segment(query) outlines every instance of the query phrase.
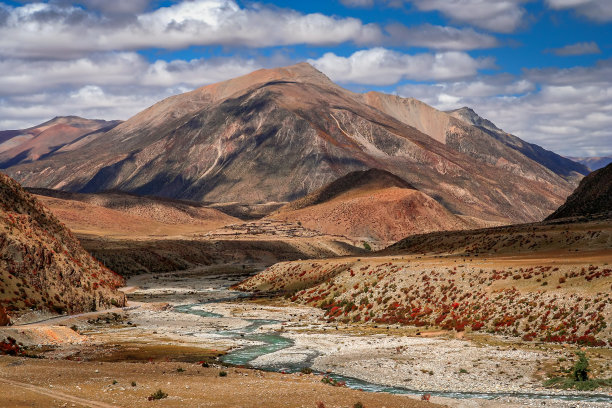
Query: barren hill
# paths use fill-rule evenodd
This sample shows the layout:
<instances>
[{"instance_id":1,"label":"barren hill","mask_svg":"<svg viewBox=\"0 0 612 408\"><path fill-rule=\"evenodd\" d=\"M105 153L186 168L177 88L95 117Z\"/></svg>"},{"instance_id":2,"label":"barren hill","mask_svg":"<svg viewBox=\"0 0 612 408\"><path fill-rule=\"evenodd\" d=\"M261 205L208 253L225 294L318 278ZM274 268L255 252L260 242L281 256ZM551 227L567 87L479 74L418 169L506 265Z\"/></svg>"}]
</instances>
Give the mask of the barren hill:
<instances>
[{"instance_id":1,"label":"barren hill","mask_svg":"<svg viewBox=\"0 0 612 408\"><path fill-rule=\"evenodd\" d=\"M341 235L357 240L384 246L415 233L445 230L463 229L471 226L470 222L452 214L435 200L413 188L409 183L386 171L377 169L353 172L308 195L285 206L271 216L271 218L301 223L304 227L330 234Z\"/></svg>"},{"instance_id":2,"label":"barren hill","mask_svg":"<svg viewBox=\"0 0 612 408\"><path fill-rule=\"evenodd\" d=\"M612 216L612 163L605 167L595 171L590 174L582 180L576 190L571 194L563 205L546 219L549 220L568 217L585 216L590 216L607 212L608 216Z\"/></svg>"},{"instance_id":3,"label":"barren hill","mask_svg":"<svg viewBox=\"0 0 612 408\"><path fill-rule=\"evenodd\" d=\"M35 310L73 313L109 307L113 305L124 305L125 301L124 295L115 289L124 283L121 277L102 266L83 249L78 241L66 227L34 197L22 189L15 181L0 173L0 306L4 307L13 318Z\"/></svg>"},{"instance_id":4,"label":"barren hill","mask_svg":"<svg viewBox=\"0 0 612 408\"><path fill-rule=\"evenodd\" d=\"M216 209L207 207L199 203L185 201L136 196L128 194L113 192L86 194L34 188L29 190L72 230L83 234L123 236L141 236L178 235L209 231L230 224L243 222L239 219L228 215Z\"/></svg>"},{"instance_id":5,"label":"barren hill","mask_svg":"<svg viewBox=\"0 0 612 408\"><path fill-rule=\"evenodd\" d=\"M35 161L48 154L59 150L65 145L96 133L102 133L111 129L121 121L91 120L73 116L58 117L29 129L4 131L0 132L0 168L4 168L21 163Z\"/></svg>"},{"instance_id":6,"label":"barren hill","mask_svg":"<svg viewBox=\"0 0 612 408\"><path fill-rule=\"evenodd\" d=\"M353 171L380 168L397 175L441 204L453 214L472 217L490 222L522 222L540 220L556 209L574 188L573 178L558 174L482 131L472 131L473 126L455 119L469 131L454 133L444 141L423 131L435 133L428 127L421 130L364 97L339 87L310 65L304 63L284 68L260 70L239 78L208 86L163 100L102 135L66 145L59 151L35 162L10 167L6 171L25 185L81 192L112 190L200 201L254 203L293 201Z\"/></svg>"}]
</instances>

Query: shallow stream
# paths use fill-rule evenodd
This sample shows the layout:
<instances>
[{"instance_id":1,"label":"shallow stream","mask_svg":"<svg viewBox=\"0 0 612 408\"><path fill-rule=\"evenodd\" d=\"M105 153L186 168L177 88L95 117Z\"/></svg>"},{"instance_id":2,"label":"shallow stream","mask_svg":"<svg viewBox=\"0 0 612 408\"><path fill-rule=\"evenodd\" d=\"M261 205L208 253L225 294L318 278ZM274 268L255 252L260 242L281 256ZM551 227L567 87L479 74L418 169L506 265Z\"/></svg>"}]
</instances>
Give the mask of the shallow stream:
<instances>
[{"instance_id":1,"label":"shallow stream","mask_svg":"<svg viewBox=\"0 0 612 408\"><path fill-rule=\"evenodd\" d=\"M276 326L284 322L278 320L256 319L241 319L250 322L247 326L238 329L221 331L215 334L231 339L238 339L250 343L248 345L234 349L221 358L222 362L230 365L243 366L255 366L251 363L259 357L292 347L295 342L271 329L266 331L266 326ZM372 392L384 392L396 394L404 394L421 395L426 393L436 396L455 398L477 398L494 399L508 397L534 399L552 399L591 402L612 402L612 396L601 394L576 394L517 393L503 392L495 393L424 391L401 387L390 387L336 374L332 372L323 373L336 380L345 382L347 387ZM227 296L217 297L209 302L177 306L173 309L178 312L194 314L205 317L228 317L204 310L206 305L236 299L245 295L238 292L227 291ZM314 352L308 359L292 363L284 362L280 363L262 364L258 363L254 368L270 371L294 373L311 367L318 354Z\"/></svg>"}]
</instances>

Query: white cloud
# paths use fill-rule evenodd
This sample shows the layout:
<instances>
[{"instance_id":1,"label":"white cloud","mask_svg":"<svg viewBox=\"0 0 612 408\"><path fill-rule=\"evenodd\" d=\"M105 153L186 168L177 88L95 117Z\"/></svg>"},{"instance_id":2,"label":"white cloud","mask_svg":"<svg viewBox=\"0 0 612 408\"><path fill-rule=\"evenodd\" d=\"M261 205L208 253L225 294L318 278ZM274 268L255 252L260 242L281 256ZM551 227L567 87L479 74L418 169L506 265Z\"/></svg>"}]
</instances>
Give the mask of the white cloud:
<instances>
[{"instance_id":1,"label":"white cloud","mask_svg":"<svg viewBox=\"0 0 612 408\"><path fill-rule=\"evenodd\" d=\"M182 2L138 15L130 19L114 19L108 16L101 16L76 7L42 3L29 4L15 8L0 4L0 15L4 15L4 23L0 24L0 55L22 57L71 58L95 51L130 50L149 48L177 49L195 45L234 45L258 47L299 44L324 45L352 42L359 44L370 44L382 41L384 36L380 28L373 24L363 24L359 19L330 17L319 13L305 14L286 9L269 8L255 4L249 8L242 8L233 0L195 0Z\"/></svg>"},{"instance_id":2,"label":"white cloud","mask_svg":"<svg viewBox=\"0 0 612 408\"><path fill-rule=\"evenodd\" d=\"M65 61L0 60L0 72L8 73L0 77L0 129L23 128L40 123L58 115L78 115L90 118L115 119L126 119L167 96L188 91L198 87L243 75L262 67L286 62L283 58L274 56L267 59L224 58L164 61L160 60L150 63L136 53L106 53L87 58Z\"/></svg>"},{"instance_id":3,"label":"white cloud","mask_svg":"<svg viewBox=\"0 0 612 408\"><path fill-rule=\"evenodd\" d=\"M610 0L546 0L546 2L550 8L559 10L566 9L573 9L577 14L582 15L592 20L599 22L607 22L612 21L612 5Z\"/></svg>"},{"instance_id":4,"label":"white cloud","mask_svg":"<svg viewBox=\"0 0 612 408\"><path fill-rule=\"evenodd\" d=\"M599 54L602 52L596 42L590 41L592 42L581 42L564 46L564 47L546 50L548 52L552 52L557 55L562 56L573 56L593 54Z\"/></svg>"},{"instance_id":5,"label":"white cloud","mask_svg":"<svg viewBox=\"0 0 612 408\"><path fill-rule=\"evenodd\" d=\"M433 49L452 50L460 50L460 51L477 49L490 48L497 46L498 42L496 38L490 35L477 32L471 28L458 29L453 27L441 26L426 24L418 26L409 27L399 24L391 24L385 28L391 38L390 42L400 45L408 45Z\"/></svg>"},{"instance_id":6,"label":"white cloud","mask_svg":"<svg viewBox=\"0 0 612 408\"><path fill-rule=\"evenodd\" d=\"M463 52L444 52L432 54L426 53L412 55L404 54L383 48L374 48L355 52L350 57L342 57L330 52L317 59L308 60L311 64L335 81L363 84L384 85L394 84L403 79L424 80L448 80L473 76L482 68L490 67L493 62L489 59L475 59Z\"/></svg>"},{"instance_id":7,"label":"white cloud","mask_svg":"<svg viewBox=\"0 0 612 408\"><path fill-rule=\"evenodd\" d=\"M464 106L471 106L482 116L492 121L501 128L526 140L564 155L612 155L612 85L609 80L612 76L612 60L605 60L592 67L580 67L567 69L527 70L521 79L508 76L490 77L480 77L474 80L430 85L419 84L402 86L398 90L399 95L414 97L443 110L455 109Z\"/></svg>"},{"instance_id":8,"label":"white cloud","mask_svg":"<svg viewBox=\"0 0 612 408\"><path fill-rule=\"evenodd\" d=\"M496 32L510 33L516 30L520 26L524 19L525 9L520 5L527 0L413 0L412 2L420 11L438 11L455 21L469 24L473 26Z\"/></svg>"}]
</instances>

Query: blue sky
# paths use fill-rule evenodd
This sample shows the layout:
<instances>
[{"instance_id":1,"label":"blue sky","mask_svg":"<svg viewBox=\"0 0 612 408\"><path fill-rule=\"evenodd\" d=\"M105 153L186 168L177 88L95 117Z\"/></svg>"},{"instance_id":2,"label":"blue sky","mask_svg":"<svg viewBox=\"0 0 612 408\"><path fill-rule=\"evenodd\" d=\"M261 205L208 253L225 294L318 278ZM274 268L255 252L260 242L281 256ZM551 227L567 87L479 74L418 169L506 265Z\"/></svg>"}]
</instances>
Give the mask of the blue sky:
<instances>
[{"instance_id":1,"label":"blue sky","mask_svg":"<svg viewBox=\"0 0 612 408\"><path fill-rule=\"evenodd\" d=\"M565 155L612 155L612 0L329 0L291 1L186 0L168 1L130 0L56 0L44 2L0 1L0 129L21 128L40 123L54 116L73 114L92 118L125 119L165 97L262 68L287 65L306 60L341 85L358 92L377 90L417 98L443 111L468 105L506 131Z\"/></svg>"}]
</instances>

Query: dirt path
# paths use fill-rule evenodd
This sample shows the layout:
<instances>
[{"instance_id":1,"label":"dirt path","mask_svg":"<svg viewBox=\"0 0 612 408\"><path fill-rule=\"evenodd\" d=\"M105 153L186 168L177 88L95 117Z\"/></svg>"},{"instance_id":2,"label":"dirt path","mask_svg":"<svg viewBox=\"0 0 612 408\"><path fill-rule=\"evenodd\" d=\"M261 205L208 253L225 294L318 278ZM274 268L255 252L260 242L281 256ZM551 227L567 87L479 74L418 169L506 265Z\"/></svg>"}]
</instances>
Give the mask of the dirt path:
<instances>
[{"instance_id":1,"label":"dirt path","mask_svg":"<svg viewBox=\"0 0 612 408\"><path fill-rule=\"evenodd\" d=\"M40 394L44 396L62 400L67 402L74 403L93 408L121 408L118 406L96 401L90 400L70 395L65 394L61 392L48 389L30 384L9 380L4 378L0 378L0 382L13 387L18 387Z\"/></svg>"}]
</instances>

